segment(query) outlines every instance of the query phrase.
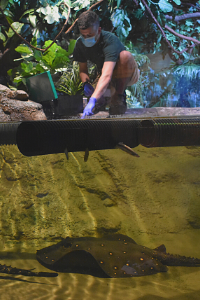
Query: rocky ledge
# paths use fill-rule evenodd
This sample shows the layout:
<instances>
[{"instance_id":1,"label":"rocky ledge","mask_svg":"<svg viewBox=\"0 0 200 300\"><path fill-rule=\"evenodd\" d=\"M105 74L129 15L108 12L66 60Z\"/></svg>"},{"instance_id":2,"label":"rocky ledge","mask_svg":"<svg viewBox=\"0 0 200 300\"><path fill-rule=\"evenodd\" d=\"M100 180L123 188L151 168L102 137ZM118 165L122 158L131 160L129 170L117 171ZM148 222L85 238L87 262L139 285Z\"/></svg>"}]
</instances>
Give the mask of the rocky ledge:
<instances>
[{"instance_id":1,"label":"rocky ledge","mask_svg":"<svg viewBox=\"0 0 200 300\"><path fill-rule=\"evenodd\" d=\"M25 91L21 90L12 91L12 90L5 86L0 84L0 118L1 122L20 121L46 120L47 119L42 108L42 105L33 101L29 100L29 96Z\"/></svg>"}]
</instances>

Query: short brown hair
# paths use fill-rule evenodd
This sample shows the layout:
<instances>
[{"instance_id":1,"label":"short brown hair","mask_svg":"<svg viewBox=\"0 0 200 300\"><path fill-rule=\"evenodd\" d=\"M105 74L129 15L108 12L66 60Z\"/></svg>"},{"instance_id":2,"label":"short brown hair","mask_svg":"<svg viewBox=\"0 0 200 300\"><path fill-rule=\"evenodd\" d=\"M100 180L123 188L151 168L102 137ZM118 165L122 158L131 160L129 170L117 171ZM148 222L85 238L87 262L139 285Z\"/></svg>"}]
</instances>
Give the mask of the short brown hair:
<instances>
[{"instance_id":1,"label":"short brown hair","mask_svg":"<svg viewBox=\"0 0 200 300\"><path fill-rule=\"evenodd\" d=\"M88 28L91 27L95 26L99 27L100 22L99 21L99 17L95 12L91 11L85 11L87 12L83 12L79 17L77 23L78 21L78 27L83 30Z\"/></svg>"}]
</instances>

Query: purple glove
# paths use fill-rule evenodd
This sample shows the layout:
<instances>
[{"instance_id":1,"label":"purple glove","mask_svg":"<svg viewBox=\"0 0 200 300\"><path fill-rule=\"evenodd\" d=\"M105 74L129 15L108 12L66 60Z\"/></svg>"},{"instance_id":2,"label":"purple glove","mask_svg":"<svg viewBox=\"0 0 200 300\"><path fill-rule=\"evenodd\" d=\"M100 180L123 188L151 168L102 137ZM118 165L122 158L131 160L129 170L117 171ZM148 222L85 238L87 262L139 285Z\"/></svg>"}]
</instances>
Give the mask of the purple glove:
<instances>
[{"instance_id":1,"label":"purple glove","mask_svg":"<svg viewBox=\"0 0 200 300\"><path fill-rule=\"evenodd\" d=\"M94 90L93 86L89 83L87 82L85 82L84 85L84 93L86 97L89 97L93 94Z\"/></svg>"},{"instance_id":2,"label":"purple glove","mask_svg":"<svg viewBox=\"0 0 200 300\"><path fill-rule=\"evenodd\" d=\"M97 100L95 99L97 98L91 97L88 103L83 112L82 119L86 117L85 116L93 115L92 109L93 110L94 108Z\"/></svg>"}]
</instances>

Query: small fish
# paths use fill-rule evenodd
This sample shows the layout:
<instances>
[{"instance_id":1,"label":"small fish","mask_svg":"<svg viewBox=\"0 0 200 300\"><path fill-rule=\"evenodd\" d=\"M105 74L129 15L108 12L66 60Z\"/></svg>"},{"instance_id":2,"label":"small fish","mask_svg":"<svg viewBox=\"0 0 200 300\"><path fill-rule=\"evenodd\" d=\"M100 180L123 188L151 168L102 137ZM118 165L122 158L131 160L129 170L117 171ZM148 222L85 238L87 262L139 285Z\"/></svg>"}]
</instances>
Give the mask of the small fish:
<instances>
[{"instance_id":1,"label":"small fish","mask_svg":"<svg viewBox=\"0 0 200 300\"><path fill-rule=\"evenodd\" d=\"M121 142L119 142L116 146L116 148L120 149L133 156L140 157L137 153L133 151L130 147L126 145Z\"/></svg>"},{"instance_id":2,"label":"small fish","mask_svg":"<svg viewBox=\"0 0 200 300\"><path fill-rule=\"evenodd\" d=\"M69 160L68 151L66 147L64 151L64 152L66 156L67 160Z\"/></svg>"},{"instance_id":3,"label":"small fish","mask_svg":"<svg viewBox=\"0 0 200 300\"><path fill-rule=\"evenodd\" d=\"M84 158L84 162L87 162L89 155L89 149L87 147L85 150Z\"/></svg>"},{"instance_id":4,"label":"small fish","mask_svg":"<svg viewBox=\"0 0 200 300\"><path fill-rule=\"evenodd\" d=\"M17 275L29 276L46 277L55 277L59 275L57 273L45 272L33 272L32 270L20 269L13 267L0 264L0 273L10 274Z\"/></svg>"}]
</instances>

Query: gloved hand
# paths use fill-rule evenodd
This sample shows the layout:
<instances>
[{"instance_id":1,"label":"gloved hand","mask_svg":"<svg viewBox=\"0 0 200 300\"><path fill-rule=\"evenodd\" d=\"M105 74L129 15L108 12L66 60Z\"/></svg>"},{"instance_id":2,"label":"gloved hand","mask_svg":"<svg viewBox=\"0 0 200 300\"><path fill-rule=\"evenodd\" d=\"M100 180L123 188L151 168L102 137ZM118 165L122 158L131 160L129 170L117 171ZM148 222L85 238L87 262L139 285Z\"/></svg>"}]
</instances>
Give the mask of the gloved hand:
<instances>
[{"instance_id":1,"label":"gloved hand","mask_svg":"<svg viewBox=\"0 0 200 300\"><path fill-rule=\"evenodd\" d=\"M89 83L87 82L85 82L84 85L84 93L86 97L89 97L93 94L94 90L93 86Z\"/></svg>"},{"instance_id":2,"label":"gloved hand","mask_svg":"<svg viewBox=\"0 0 200 300\"><path fill-rule=\"evenodd\" d=\"M93 115L92 109L93 110L94 108L97 100L95 99L97 98L91 97L88 103L83 112L82 119L86 117L85 116Z\"/></svg>"}]
</instances>

